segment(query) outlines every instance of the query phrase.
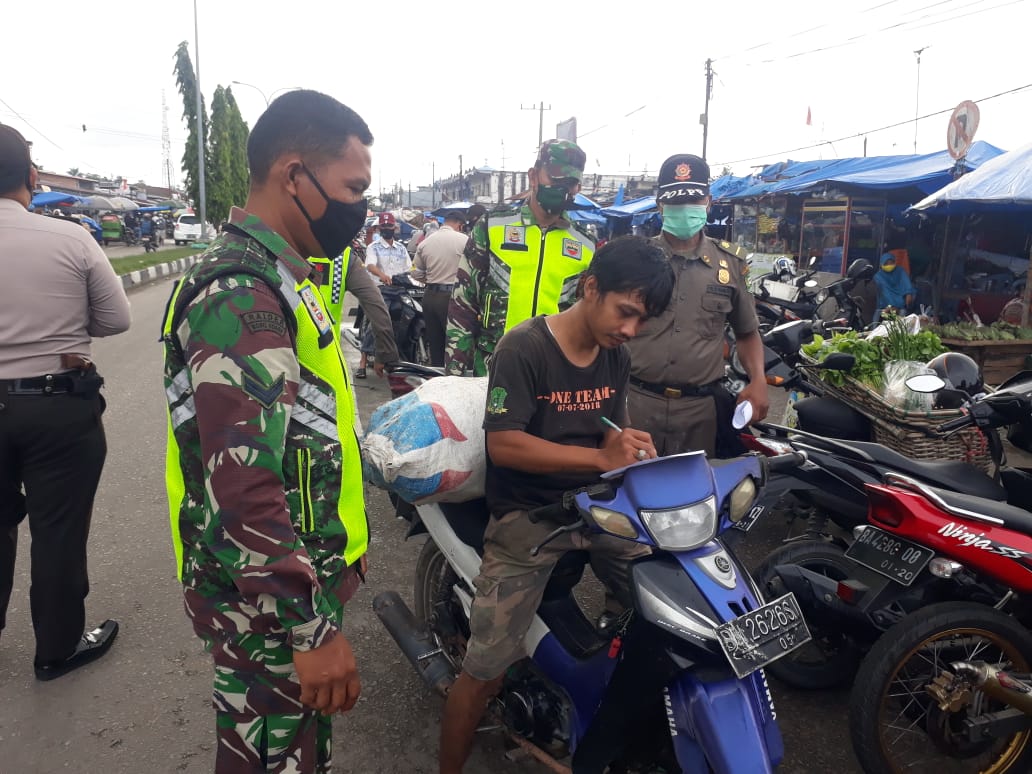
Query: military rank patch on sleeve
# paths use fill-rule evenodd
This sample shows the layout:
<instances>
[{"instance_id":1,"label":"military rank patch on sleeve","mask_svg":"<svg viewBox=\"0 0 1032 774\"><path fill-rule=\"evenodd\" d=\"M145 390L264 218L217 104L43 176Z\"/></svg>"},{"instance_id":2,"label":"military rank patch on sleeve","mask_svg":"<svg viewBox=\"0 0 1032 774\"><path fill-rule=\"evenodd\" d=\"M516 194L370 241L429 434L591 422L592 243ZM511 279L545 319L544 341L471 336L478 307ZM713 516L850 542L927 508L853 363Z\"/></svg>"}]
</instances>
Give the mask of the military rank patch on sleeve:
<instances>
[{"instance_id":1,"label":"military rank patch on sleeve","mask_svg":"<svg viewBox=\"0 0 1032 774\"><path fill-rule=\"evenodd\" d=\"M242 386L245 394L254 399L267 410L271 410L278 399L285 391L285 374L282 374L270 384L266 384L257 378L246 372L242 372Z\"/></svg>"},{"instance_id":2,"label":"military rank patch on sleeve","mask_svg":"<svg viewBox=\"0 0 1032 774\"><path fill-rule=\"evenodd\" d=\"M267 331L274 333L281 336L285 334L287 329L286 322L283 316L274 312L264 311L245 312L241 315L241 319L251 333L256 333Z\"/></svg>"}]
</instances>

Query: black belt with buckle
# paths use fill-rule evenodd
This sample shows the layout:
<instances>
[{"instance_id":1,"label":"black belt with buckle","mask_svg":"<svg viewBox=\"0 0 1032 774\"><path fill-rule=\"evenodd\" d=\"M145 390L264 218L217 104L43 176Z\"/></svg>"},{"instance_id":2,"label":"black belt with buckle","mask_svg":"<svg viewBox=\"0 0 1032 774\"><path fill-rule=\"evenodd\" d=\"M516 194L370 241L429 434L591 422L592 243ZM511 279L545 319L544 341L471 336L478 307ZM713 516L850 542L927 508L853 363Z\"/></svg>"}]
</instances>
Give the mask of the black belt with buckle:
<instances>
[{"instance_id":1,"label":"black belt with buckle","mask_svg":"<svg viewBox=\"0 0 1032 774\"><path fill-rule=\"evenodd\" d=\"M0 380L0 385L6 388L7 395L46 395L65 394L71 392L73 388L72 380L68 376L48 374L38 377L8 380Z\"/></svg>"},{"instance_id":2,"label":"black belt with buckle","mask_svg":"<svg viewBox=\"0 0 1032 774\"><path fill-rule=\"evenodd\" d=\"M455 283L428 283L426 286L427 290L441 292L447 292L451 293L455 287Z\"/></svg>"},{"instance_id":3,"label":"black belt with buckle","mask_svg":"<svg viewBox=\"0 0 1032 774\"><path fill-rule=\"evenodd\" d=\"M714 387L718 384L719 380L703 385L684 385L672 386L647 382L631 376L629 380L632 385L649 392L671 399L686 397L697 397L712 396L714 392Z\"/></svg>"}]
</instances>

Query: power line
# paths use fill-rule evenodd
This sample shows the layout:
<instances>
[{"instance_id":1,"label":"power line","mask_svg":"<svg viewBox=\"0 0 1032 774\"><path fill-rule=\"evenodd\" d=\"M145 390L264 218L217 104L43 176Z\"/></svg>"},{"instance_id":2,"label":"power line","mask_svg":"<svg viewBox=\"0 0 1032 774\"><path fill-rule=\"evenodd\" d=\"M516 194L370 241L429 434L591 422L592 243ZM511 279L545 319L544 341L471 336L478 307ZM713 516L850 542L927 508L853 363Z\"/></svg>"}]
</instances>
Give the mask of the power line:
<instances>
[{"instance_id":1,"label":"power line","mask_svg":"<svg viewBox=\"0 0 1032 774\"><path fill-rule=\"evenodd\" d=\"M974 0L976 1L956 8L946 9L917 18L898 21L892 24L862 33L838 42L819 46L809 49L779 56L745 63L740 66L746 67L765 65L855 45L862 40L891 31L909 32L948 23L972 16L1001 9L1025 1L1023 0L1013 0L988 8L983 8L943 19L939 19L922 24L917 23L948 13L953 13L985 2L985 0Z\"/></svg>"},{"instance_id":2,"label":"power line","mask_svg":"<svg viewBox=\"0 0 1032 774\"><path fill-rule=\"evenodd\" d=\"M16 116L34 131L34 132L47 141L59 150L63 151L63 148L34 126L17 111L2 99L0 99L0 104L4 105L9 111Z\"/></svg>"},{"instance_id":3,"label":"power line","mask_svg":"<svg viewBox=\"0 0 1032 774\"><path fill-rule=\"evenodd\" d=\"M782 156L791 153L818 148L824 145L856 138L907 125L916 121L952 112L956 108L948 108L920 116L919 118L902 121L874 129L864 131L830 140L786 150L766 153L730 161L724 161L711 164L712 167L720 167L760 159ZM1032 88L1032 83L972 101L980 103Z\"/></svg>"}]
</instances>

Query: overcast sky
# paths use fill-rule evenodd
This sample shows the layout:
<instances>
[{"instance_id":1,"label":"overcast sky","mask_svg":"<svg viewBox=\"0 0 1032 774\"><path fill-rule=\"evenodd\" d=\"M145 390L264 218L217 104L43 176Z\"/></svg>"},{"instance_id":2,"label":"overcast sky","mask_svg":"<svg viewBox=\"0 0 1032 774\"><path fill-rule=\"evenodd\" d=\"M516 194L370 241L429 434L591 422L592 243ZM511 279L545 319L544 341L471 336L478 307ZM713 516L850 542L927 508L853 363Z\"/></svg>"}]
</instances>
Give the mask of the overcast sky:
<instances>
[{"instance_id":1,"label":"overcast sky","mask_svg":"<svg viewBox=\"0 0 1032 774\"><path fill-rule=\"evenodd\" d=\"M781 160L863 155L863 138L841 139L915 117L916 49L924 47L920 72L921 115L1032 84L1032 0L801 0L699 3L684 0L467 2L329 2L322 0L198 0L201 82L208 106L216 85L244 80L271 97L280 89L302 86L330 93L362 114L374 134L372 191L423 183L457 173L459 164L525 169L532 163L538 132L538 113L524 108L545 102L545 138L554 136L556 122L576 115L590 173L654 172L672 152L701 152L705 59L715 59L708 157L716 172L724 161L743 174L753 165ZM14 125L33 141L35 157L50 171L80 170L162 184L162 91L167 102L173 165L178 182L186 128L172 70L176 45L187 39L196 65L192 0L109 4L73 2L19 3L6 0L3 13L6 40L0 50L0 121ZM977 138L1011 150L1032 139L1032 88L983 102ZM868 156L913 152L913 123L868 135ZM921 154L945 149L948 113L918 122L917 149ZM258 89L232 86L245 120L252 126L266 105ZM793 149L833 140L815 149Z\"/></svg>"}]
</instances>

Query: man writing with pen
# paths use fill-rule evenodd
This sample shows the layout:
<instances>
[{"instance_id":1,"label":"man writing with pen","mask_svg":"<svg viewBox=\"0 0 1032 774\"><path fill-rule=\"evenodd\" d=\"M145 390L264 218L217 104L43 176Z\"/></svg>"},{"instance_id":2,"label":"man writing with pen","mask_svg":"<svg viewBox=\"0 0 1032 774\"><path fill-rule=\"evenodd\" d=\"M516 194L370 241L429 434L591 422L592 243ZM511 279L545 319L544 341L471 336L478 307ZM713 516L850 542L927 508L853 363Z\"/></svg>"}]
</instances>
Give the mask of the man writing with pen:
<instances>
[{"instance_id":1,"label":"man writing with pen","mask_svg":"<svg viewBox=\"0 0 1032 774\"><path fill-rule=\"evenodd\" d=\"M567 533L547 544L535 557L530 553L557 525L529 522L526 511L558 501L563 492L596 483L601 473L657 456L650 434L626 426L630 358L624 344L636 334L644 321L663 312L670 300L675 276L662 250L641 237L627 237L610 242L597 252L582 276L576 304L559 314L535 317L513 328L500 341L491 360L485 422L488 458L486 497L492 516L485 534L485 548L470 618L471 633L462 672L449 693L442 724L440 774L458 774L468 756L474 732L490 698L498 692L506 669L521 657L521 643L534 618L553 567L565 552L588 550L593 571L622 604L628 607L628 564L649 552L644 546L607 535Z\"/></svg>"}]
</instances>

